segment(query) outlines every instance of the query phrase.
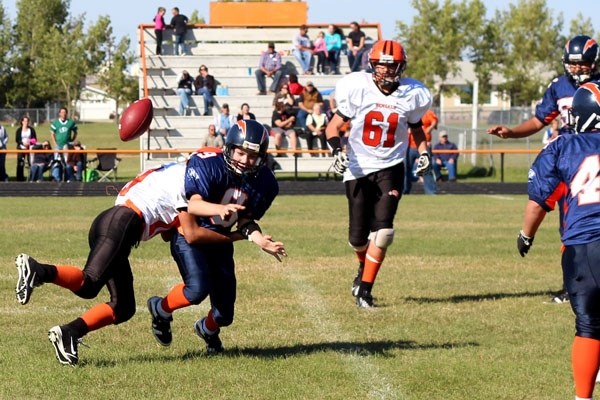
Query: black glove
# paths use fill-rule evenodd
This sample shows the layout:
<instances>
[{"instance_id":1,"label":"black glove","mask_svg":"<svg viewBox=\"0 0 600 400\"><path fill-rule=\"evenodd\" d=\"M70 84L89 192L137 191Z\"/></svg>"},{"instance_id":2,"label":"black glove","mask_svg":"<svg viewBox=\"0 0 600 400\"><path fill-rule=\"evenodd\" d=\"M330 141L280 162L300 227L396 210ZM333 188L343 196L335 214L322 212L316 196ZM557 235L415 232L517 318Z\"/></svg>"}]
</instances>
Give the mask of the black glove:
<instances>
[{"instance_id":1,"label":"black glove","mask_svg":"<svg viewBox=\"0 0 600 400\"><path fill-rule=\"evenodd\" d=\"M525 257L533 243L534 239L534 237L529 237L524 234L522 230L521 230L518 237L517 242L517 247L519 252L522 257Z\"/></svg>"},{"instance_id":2,"label":"black glove","mask_svg":"<svg viewBox=\"0 0 600 400\"><path fill-rule=\"evenodd\" d=\"M418 176L423 176L427 174L430 170L431 168L431 157L427 151L423 151L418 159L417 164L415 171L415 175Z\"/></svg>"}]
</instances>

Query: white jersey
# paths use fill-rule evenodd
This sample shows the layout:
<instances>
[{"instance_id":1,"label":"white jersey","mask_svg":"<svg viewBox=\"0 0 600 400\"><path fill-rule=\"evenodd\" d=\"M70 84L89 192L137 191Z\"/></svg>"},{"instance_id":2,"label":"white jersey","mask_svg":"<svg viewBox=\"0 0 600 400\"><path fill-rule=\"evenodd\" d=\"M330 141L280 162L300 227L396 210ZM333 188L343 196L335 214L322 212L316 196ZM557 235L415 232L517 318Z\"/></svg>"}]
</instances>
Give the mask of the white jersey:
<instances>
[{"instance_id":1,"label":"white jersey","mask_svg":"<svg viewBox=\"0 0 600 400\"><path fill-rule=\"evenodd\" d=\"M397 164L404 160L408 146L408 124L418 123L426 111L430 108L432 100L430 90L419 81L409 78L402 78L399 86L394 92L387 96L382 93L375 84L371 73L361 72L354 72L343 77L336 85L335 96L339 113L352 120L347 151L349 159L349 166L344 174L344 181L356 179Z\"/></svg>"},{"instance_id":2,"label":"white jersey","mask_svg":"<svg viewBox=\"0 0 600 400\"><path fill-rule=\"evenodd\" d=\"M143 217L145 224L141 240L148 240L159 233L177 226L179 209L187 208L187 200L185 196L184 181L186 167L185 163L170 163L144 171L124 186L118 195L114 205L127 206Z\"/></svg>"}]
</instances>

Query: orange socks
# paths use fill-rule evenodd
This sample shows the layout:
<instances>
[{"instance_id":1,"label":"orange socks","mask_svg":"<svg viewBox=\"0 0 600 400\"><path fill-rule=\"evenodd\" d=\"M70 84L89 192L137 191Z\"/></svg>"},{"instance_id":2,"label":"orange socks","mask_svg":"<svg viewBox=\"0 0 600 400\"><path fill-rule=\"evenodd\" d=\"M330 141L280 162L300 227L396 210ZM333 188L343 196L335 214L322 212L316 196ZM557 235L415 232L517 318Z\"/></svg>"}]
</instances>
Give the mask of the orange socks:
<instances>
[{"instance_id":1,"label":"orange socks","mask_svg":"<svg viewBox=\"0 0 600 400\"><path fill-rule=\"evenodd\" d=\"M364 264L366 255L366 248L365 250L359 251L354 250L358 259L359 263Z\"/></svg>"},{"instance_id":2,"label":"orange socks","mask_svg":"<svg viewBox=\"0 0 600 400\"><path fill-rule=\"evenodd\" d=\"M171 314L175 310L192 305L185 296L183 292L185 285L182 283L175 286L162 300L160 304L162 309L166 313Z\"/></svg>"},{"instance_id":3,"label":"orange socks","mask_svg":"<svg viewBox=\"0 0 600 400\"><path fill-rule=\"evenodd\" d=\"M384 259L379 260L366 253L365 263L363 272L362 277L362 281L369 283L374 283L378 272Z\"/></svg>"},{"instance_id":4,"label":"orange socks","mask_svg":"<svg viewBox=\"0 0 600 400\"><path fill-rule=\"evenodd\" d=\"M77 267L65 265L57 265L56 268L57 273L53 283L57 285L68 289L74 292L80 289L84 282L84 275L82 270Z\"/></svg>"},{"instance_id":5,"label":"orange socks","mask_svg":"<svg viewBox=\"0 0 600 400\"><path fill-rule=\"evenodd\" d=\"M88 331L93 331L112 324L115 322L116 318L113 310L107 303L103 303L95 306L90 309L83 314L81 318L85 323L88 327Z\"/></svg>"},{"instance_id":6,"label":"orange socks","mask_svg":"<svg viewBox=\"0 0 600 400\"><path fill-rule=\"evenodd\" d=\"M575 336L572 349L572 366L575 384L576 394L577 398L592 398L596 377L600 363L600 340Z\"/></svg>"},{"instance_id":7,"label":"orange socks","mask_svg":"<svg viewBox=\"0 0 600 400\"><path fill-rule=\"evenodd\" d=\"M204 321L204 327L206 331L208 334L212 334L218 330L219 326L215 321L213 316L212 309L211 309L208 314L206 319Z\"/></svg>"}]
</instances>

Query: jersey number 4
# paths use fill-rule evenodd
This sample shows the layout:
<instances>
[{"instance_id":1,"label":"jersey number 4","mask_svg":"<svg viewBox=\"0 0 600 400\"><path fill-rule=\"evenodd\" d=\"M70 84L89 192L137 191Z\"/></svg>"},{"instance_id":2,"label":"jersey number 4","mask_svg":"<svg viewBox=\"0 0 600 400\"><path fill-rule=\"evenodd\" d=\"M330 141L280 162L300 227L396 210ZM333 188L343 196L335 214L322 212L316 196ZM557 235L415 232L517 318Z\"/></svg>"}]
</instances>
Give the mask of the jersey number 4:
<instances>
[{"instance_id":1,"label":"jersey number 4","mask_svg":"<svg viewBox=\"0 0 600 400\"><path fill-rule=\"evenodd\" d=\"M591 204L600 202L600 178L598 174L600 171L600 159L598 155L593 155L585 158L580 167L577 173L574 177L570 185L570 190L573 197L578 195L578 204L581 205Z\"/></svg>"},{"instance_id":2,"label":"jersey number 4","mask_svg":"<svg viewBox=\"0 0 600 400\"><path fill-rule=\"evenodd\" d=\"M385 117L382 112L374 110L369 112L365 117L363 131L363 141L365 145L375 147L379 146L386 147L393 147L395 144L395 134L398 123L399 115L396 113L392 113L388 116L386 121ZM385 125L381 125L385 120L388 125L386 130ZM385 137L385 138L382 144L382 138Z\"/></svg>"}]
</instances>

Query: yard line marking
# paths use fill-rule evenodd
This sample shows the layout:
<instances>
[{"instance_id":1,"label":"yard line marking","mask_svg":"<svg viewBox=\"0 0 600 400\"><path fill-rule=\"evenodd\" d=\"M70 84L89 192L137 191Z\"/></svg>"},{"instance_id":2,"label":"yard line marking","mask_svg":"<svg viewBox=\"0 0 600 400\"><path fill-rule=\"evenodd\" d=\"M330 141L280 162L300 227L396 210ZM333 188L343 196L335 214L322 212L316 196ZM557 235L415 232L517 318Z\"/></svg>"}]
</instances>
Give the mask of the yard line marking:
<instances>
[{"instance_id":1,"label":"yard line marking","mask_svg":"<svg viewBox=\"0 0 600 400\"><path fill-rule=\"evenodd\" d=\"M304 280L303 276L291 270L286 270L287 274L295 292L299 298L302 306L311 317L311 321L319 338L325 341L330 341L333 337L340 341L348 342L352 339L332 318L323 298L315 288ZM368 398L384 400L391 399L401 399L406 397L398 392L389 378L385 376L375 364L371 362L363 354L349 353L338 353L340 358L349 366L360 386L369 387Z\"/></svg>"},{"instance_id":2,"label":"yard line marking","mask_svg":"<svg viewBox=\"0 0 600 400\"><path fill-rule=\"evenodd\" d=\"M512 201L516 199L514 197L499 195L479 195L488 198L492 198L500 200L503 200Z\"/></svg>"}]
</instances>

